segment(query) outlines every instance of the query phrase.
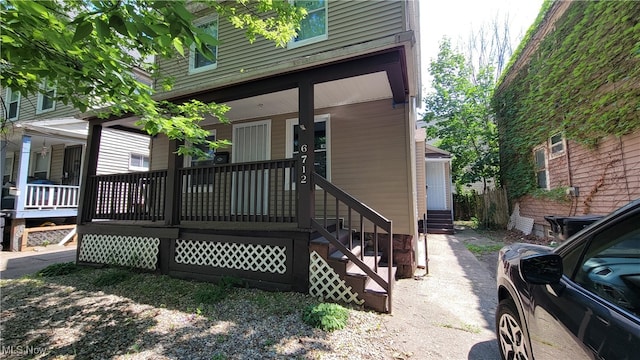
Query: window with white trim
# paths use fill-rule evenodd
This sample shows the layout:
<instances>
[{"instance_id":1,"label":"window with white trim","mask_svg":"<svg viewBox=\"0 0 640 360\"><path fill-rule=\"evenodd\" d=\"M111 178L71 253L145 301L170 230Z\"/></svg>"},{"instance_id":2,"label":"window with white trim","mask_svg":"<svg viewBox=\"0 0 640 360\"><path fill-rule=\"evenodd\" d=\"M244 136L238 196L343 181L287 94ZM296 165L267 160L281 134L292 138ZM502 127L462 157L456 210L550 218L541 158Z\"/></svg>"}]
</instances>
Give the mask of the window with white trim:
<instances>
[{"instance_id":1,"label":"window with white trim","mask_svg":"<svg viewBox=\"0 0 640 360\"><path fill-rule=\"evenodd\" d=\"M7 120L17 120L19 113L20 100L21 96L19 91L13 91L8 88L6 93L7 105Z\"/></svg>"},{"instance_id":2,"label":"window with white trim","mask_svg":"<svg viewBox=\"0 0 640 360\"><path fill-rule=\"evenodd\" d=\"M51 151L44 151L39 152L33 152L32 155L33 162L32 163L32 174L33 178L40 180L47 180L49 175L51 156Z\"/></svg>"},{"instance_id":3,"label":"window with white trim","mask_svg":"<svg viewBox=\"0 0 640 360\"><path fill-rule=\"evenodd\" d=\"M217 68L218 46L208 46L214 55L214 59L209 59L195 49L195 45L192 45L190 49L189 66L189 73L197 73ZM194 23L197 27L204 30L209 35L217 39L218 37L218 19L217 14L200 19Z\"/></svg>"},{"instance_id":4,"label":"window with white trim","mask_svg":"<svg viewBox=\"0 0 640 360\"><path fill-rule=\"evenodd\" d=\"M45 81L41 87L41 91L38 95L37 99L37 103L36 114L38 114L54 110L55 108L55 99L56 91L55 86L51 85Z\"/></svg>"},{"instance_id":5,"label":"window with white trim","mask_svg":"<svg viewBox=\"0 0 640 360\"><path fill-rule=\"evenodd\" d=\"M149 156L141 154L131 153L130 156L129 166L129 170L140 171L148 171L149 169Z\"/></svg>"},{"instance_id":6,"label":"window with white trim","mask_svg":"<svg viewBox=\"0 0 640 360\"><path fill-rule=\"evenodd\" d=\"M534 149L534 159L535 169L537 180L537 187L543 189L549 189L548 173L547 169L546 148L543 146Z\"/></svg>"},{"instance_id":7,"label":"window with white trim","mask_svg":"<svg viewBox=\"0 0 640 360\"><path fill-rule=\"evenodd\" d=\"M314 158L314 168L315 172L329 180L330 180L330 141L329 114L315 116L314 121ZM299 153L299 137L300 127L298 119L288 119L286 133L287 141L286 146L287 158L293 158Z\"/></svg>"},{"instance_id":8,"label":"window with white trim","mask_svg":"<svg viewBox=\"0 0 640 360\"><path fill-rule=\"evenodd\" d=\"M293 48L325 40L328 38L328 0L296 0L292 2L296 6L305 8L307 11L307 15L300 23L300 28L296 37L289 42L288 47Z\"/></svg>"},{"instance_id":9,"label":"window with white trim","mask_svg":"<svg viewBox=\"0 0 640 360\"><path fill-rule=\"evenodd\" d=\"M553 158L561 155L564 154L565 148L565 141L563 135L562 136L561 132L550 137L549 140L550 158Z\"/></svg>"}]
</instances>

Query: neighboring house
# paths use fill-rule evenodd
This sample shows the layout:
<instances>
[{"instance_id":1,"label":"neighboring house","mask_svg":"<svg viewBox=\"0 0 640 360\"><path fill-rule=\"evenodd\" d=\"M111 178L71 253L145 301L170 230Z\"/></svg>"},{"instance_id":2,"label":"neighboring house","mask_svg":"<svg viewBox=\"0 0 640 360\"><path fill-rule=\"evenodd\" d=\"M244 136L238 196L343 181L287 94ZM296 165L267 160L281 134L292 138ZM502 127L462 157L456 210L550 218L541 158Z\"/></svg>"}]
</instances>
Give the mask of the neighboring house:
<instances>
[{"instance_id":1,"label":"neighboring house","mask_svg":"<svg viewBox=\"0 0 640 360\"><path fill-rule=\"evenodd\" d=\"M2 162L1 166L3 183L1 209L4 231L2 238L3 250L19 251L36 246L58 243L75 229L81 179L81 168L88 131L86 121L76 117L79 112L54 100L55 89L51 88L48 96L24 97L10 89L1 90L6 100L6 125L0 145ZM134 170L148 170L150 137L144 135L127 133L116 130L106 130L97 172L103 174L128 172Z\"/></svg>"},{"instance_id":2,"label":"neighboring house","mask_svg":"<svg viewBox=\"0 0 640 360\"><path fill-rule=\"evenodd\" d=\"M424 155L425 159L426 187L426 233L454 234L453 219L453 191L451 171L451 154L432 145L425 144L425 151Z\"/></svg>"},{"instance_id":3,"label":"neighboring house","mask_svg":"<svg viewBox=\"0 0 640 360\"><path fill-rule=\"evenodd\" d=\"M539 19L539 24L506 72L496 91L495 100L500 135L502 184L506 186L510 199L519 206L519 218L529 221L528 226L537 236L552 236L550 225L545 219L546 215L565 216L604 215L640 196L640 64L638 20L640 16L640 4L633 2L584 2L555 1Z\"/></svg>"},{"instance_id":4,"label":"neighboring house","mask_svg":"<svg viewBox=\"0 0 640 360\"><path fill-rule=\"evenodd\" d=\"M265 39L249 44L240 31L208 11L197 12L198 23L220 37L215 63L192 52L185 58L157 61L162 73L175 79L173 90L159 94L159 98L177 102L193 99L230 104L229 126L208 118L203 125L216 139L230 139L233 145L212 155L209 160L197 161L174 154L179 144L161 135L153 138L149 172L117 177L98 176L95 171L101 132L115 124L137 131L134 119L103 120L90 117L86 189L79 222L80 263L114 263L151 269L173 276L213 281L223 276L239 277L256 287L306 292L329 300L351 302L390 312L392 287L396 270L400 276L413 276L418 217L417 190L425 187L423 176L417 176L417 163L424 161L416 147L415 121L420 86L417 9L416 1L316 1L302 27L305 31L285 48L277 48ZM390 256L395 266L389 266Z\"/></svg>"}]
</instances>

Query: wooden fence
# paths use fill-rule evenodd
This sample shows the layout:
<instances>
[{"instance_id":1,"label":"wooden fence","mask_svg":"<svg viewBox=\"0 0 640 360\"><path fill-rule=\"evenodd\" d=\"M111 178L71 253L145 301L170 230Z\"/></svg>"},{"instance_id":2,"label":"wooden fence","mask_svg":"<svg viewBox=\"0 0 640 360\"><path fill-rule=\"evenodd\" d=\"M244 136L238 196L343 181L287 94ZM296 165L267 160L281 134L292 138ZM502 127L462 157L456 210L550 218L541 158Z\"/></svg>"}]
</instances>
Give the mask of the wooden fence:
<instances>
[{"instance_id":1,"label":"wooden fence","mask_svg":"<svg viewBox=\"0 0 640 360\"><path fill-rule=\"evenodd\" d=\"M483 194L459 195L454 195L454 216L456 220L470 220L472 217L478 219L479 225L486 228L506 228L509 221L509 208L506 190L502 188L489 190Z\"/></svg>"}]
</instances>

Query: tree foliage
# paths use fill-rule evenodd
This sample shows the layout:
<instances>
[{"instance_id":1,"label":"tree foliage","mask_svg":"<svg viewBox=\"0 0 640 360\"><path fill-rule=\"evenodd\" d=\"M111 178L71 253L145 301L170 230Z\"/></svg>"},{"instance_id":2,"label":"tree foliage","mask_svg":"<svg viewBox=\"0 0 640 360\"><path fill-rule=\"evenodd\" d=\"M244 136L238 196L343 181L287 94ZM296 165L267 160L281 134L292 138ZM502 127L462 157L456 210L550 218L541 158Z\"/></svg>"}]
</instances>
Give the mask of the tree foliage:
<instances>
[{"instance_id":1,"label":"tree foliage","mask_svg":"<svg viewBox=\"0 0 640 360\"><path fill-rule=\"evenodd\" d=\"M481 181L486 185L487 180L497 175L499 159L498 154L497 131L493 118L490 100L492 96L494 84L494 74L492 66L482 66L475 73L465 56L453 49L449 39L445 38L441 41L437 59L431 62L429 70L433 78L432 86L434 90L425 97L425 112L423 120L427 123L427 135L429 139L438 139L436 146L453 154L452 169L454 182L459 187L465 184Z\"/></svg>"},{"instance_id":2,"label":"tree foliage","mask_svg":"<svg viewBox=\"0 0 640 360\"><path fill-rule=\"evenodd\" d=\"M157 67L148 61L156 57L186 56L188 49L193 48L212 60L215 55L210 49L218 44L218 40L193 24L194 16L191 10L209 7L236 27L245 29L247 38L251 43L259 36L274 41L277 46L284 46L295 34L300 21L306 13L304 9L291 6L287 1L258 0L250 2L243 0L223 2L215 0L173 1L143 0L52 0L32 1L9 0L0 2L1 75L0 85L26 95L34 95L42 91L45 82L56 87L55 100L72 105L82 112L94 110L102 117L114 115L131 114L142 117L140 123L150 134L164 133L173 139L186 140L194 144L208 143L212 147L220 144L206 141L207 132L198 126L206 113L225 121L224 114L228 108L221 105L195 102L174 105L154 100L151 86L141 81L135 70L140 68L153 76L159 76Z\"/></svg>"}]
</instances>

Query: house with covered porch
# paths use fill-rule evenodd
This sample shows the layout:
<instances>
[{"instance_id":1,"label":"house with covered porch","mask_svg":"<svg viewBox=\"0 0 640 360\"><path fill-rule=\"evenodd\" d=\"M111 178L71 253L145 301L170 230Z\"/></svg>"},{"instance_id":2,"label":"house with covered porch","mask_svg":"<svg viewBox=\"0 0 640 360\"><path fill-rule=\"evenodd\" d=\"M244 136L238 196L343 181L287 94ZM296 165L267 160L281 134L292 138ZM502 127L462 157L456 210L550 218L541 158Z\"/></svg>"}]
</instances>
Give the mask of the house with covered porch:
<instances>
[{"instance_id":1,"label":"house with covered porch","mask_svg":"<svg viewBox=\"0 0 640 360\"><path fill-rule=\"evenodd\" d=\"M197 22L219 37L215 62L206 59L193 52L183 57L156 60L163 74L176 80L173 88L156 96L177 103L194 100L229 104L229 125L208 117L203 124L213 139L229 139L233 145L212 153L208 159L194 159L176 154L180 144L162 135L151 138L150 171L100 176L96 171L103 134L113 127L139 133L135 118L102 119L88 116L89 131L78 222L79 243L78 262L90 264L117 264L153 270L176 277L212 281L228 276L242 278L251 286L272 290L299 291L333 301L359 304L390 313L393 282L397 276L411 276L416 266L417 219L426 210L418 208L416 189L424 189L424 170L417 174L416 165L423 167L424 138L416 137L416 107L420 97L418 11L416 1L309 1L309 15L302 25L303 32L285 48L276 48L265 39L247 43L242 32L206 9L196 12Z\"/></svg>"},{"instance_id":2,"label":"house with covered porch","mask_svg":"<svg viewBox=\"0 0 640 360\"><path fill-rule=\"evenodd\" d=\"M6 108L0 145L0 172L2 179L2 194L0 212L2 251L22 251L72 240L75 233L81 178L81 165L84 157L88 123L76 116L80 113L68 105L57 103L53 86L48 92L34 96L25 96L11 89L0 89L5 101ZM148 170L149 147L150 141L149 136L109 129L105 134L97 170L98 174Z\"/></svg>"}]
</instances>

